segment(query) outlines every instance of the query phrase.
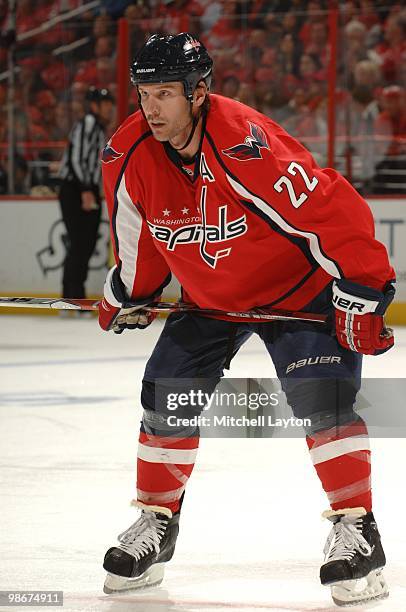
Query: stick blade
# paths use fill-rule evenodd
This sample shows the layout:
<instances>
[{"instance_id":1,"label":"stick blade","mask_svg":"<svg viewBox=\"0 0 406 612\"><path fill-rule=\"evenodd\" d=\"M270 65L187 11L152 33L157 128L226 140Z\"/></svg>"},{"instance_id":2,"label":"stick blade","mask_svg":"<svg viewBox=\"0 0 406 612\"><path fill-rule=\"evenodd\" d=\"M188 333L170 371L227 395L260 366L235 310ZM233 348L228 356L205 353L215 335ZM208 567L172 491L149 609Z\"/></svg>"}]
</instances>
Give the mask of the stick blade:
<instances>
[{"instance_id":1,"label":"stick blade","mask_svg":"<svg viewBox=\"0 0 406 612\"><path fill-rule=\"evenodd\" d=\"M98 306L99 302L91 299L79 299L53 298L25 297L8 297L2 296L0 299L0 307L41 308L48 308L60 310L96 310Z\"/></svg>"}]
</instances>

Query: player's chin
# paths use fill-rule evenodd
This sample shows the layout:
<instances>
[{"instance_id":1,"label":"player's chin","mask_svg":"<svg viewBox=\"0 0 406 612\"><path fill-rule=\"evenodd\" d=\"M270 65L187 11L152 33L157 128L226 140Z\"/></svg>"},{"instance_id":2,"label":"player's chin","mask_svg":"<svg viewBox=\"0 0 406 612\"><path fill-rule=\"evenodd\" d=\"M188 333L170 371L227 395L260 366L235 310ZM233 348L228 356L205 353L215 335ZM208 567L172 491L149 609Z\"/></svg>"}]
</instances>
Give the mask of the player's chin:
<instances>
[{"instance_id":1,"label":"player's chin","mask_svg":"<svg viewBox=\"0 0 406 612\"><path fill-rule=\"evenodd\" d=\"M163 124L150 124L149 126L151 130L153 135L157 140L161 141L168 140L168 131L167 127Z\"/></svg>"},{"instance_id":2,"label":"player's chin","mask_svg":"<svg viewBox=\"0 0 406 612\"><path fill-rule=\"evenodd\" d=\"M151 129L153 137L157 140L161 142L169 140L168 139L168 137L167 130L161 129L163 128L158 128L158 129L151 126Z\"/></svg>"},{"instance_id":3,"label":"player's chin","mask_svg":"<svg viewBox=\"0 0 406 612\"><path fill-rule=\"evenodd\" d=\"M161 133L158 134L158 133L153 132L152 134L155 139L160 142L164 142L168 140L168 137L165 135L164 135Z\"/></svg>"}]
</instances>

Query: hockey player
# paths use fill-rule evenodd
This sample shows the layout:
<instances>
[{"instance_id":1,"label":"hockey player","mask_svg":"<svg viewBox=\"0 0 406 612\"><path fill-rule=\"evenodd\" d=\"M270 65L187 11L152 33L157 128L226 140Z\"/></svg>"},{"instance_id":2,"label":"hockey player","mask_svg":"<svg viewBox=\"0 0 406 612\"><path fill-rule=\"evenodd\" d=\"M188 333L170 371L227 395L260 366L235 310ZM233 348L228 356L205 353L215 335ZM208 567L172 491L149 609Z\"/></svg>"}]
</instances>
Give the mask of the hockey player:
<instances>
[{"instance_id":1,"label":"hockey player","mask_svg":"<svg viewBox=\"0 0 406 612\"><path fill-rule=\"evenodd\" d=\"M183 300L204 308L239 311L262 305L332 314L333 326L319 326L306 322L282 322L256 325L178 313L170 315L146 367L141 398L143 413L138 452L137 502L142 516L119 536L119 543L105 553L104 566L108 573L104 589L108 593L161 583L164 564L173 556L183 495L195 461L199 438L198 428L169 426L164 393L203 387L213 392L227 363L252 333L259 334L272 358L293 413L298 418L310 417L313 425L306 432L310 454L331 506L325 515L333 525L320 575L322 585L332 585L334 599L339 605L383 597L388 593L381 571L386 561L372 510L368 434L364 422L352 409L360 383L362 354L377 355L393 347L392 331L385 328L383 316L394 295L394 274L383 245L375 240L372 215L366 203L337 171L318 168L310 153L273 121L239 102L209 93L213 62L204 47L195 37L184 33L174 36L151 36L132 64L132 80L137 90L142 109L125 120L103 152L103 175L117 265L109 271L99 312L100 327L120 333L124 328L145 328L153 319L141 307L159 297L173 272L181 283ZM200 411L191 405L178 410L177 416L194 416ZM157 379L173 380L158 387Z\"/></svg>"}]
</instances>

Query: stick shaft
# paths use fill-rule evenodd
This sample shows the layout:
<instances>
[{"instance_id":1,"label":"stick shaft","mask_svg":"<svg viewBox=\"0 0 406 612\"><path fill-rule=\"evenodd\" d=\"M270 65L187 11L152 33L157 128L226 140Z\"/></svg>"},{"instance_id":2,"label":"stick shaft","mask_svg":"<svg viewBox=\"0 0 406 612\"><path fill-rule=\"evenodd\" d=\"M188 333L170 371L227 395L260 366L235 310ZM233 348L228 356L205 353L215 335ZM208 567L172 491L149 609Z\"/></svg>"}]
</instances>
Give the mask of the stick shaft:
<instances>
[{"instance_id":1,"label":"stick shaft","mask_svg":"<svg viewBox=\"0 0 406 612\"><path fill-rule=\"evenodd\" d=\"M325 315L296 311L277 310L264 307L246 311L234 312L236 311L221 311L213 309L200 309L194 306L188 304L167 302L157 302L146 306L142 309L152 312L161 313L177 313L188 312L213 317L223 318L227 320L239 322L265 322L275 320L298 320L322 323L326 322L327 318ZM0 297L0 307L49 308L53 309L82 310L97 310L100 300L82 299L52 298L22 297Z\"/></svg>"}]
</instances>

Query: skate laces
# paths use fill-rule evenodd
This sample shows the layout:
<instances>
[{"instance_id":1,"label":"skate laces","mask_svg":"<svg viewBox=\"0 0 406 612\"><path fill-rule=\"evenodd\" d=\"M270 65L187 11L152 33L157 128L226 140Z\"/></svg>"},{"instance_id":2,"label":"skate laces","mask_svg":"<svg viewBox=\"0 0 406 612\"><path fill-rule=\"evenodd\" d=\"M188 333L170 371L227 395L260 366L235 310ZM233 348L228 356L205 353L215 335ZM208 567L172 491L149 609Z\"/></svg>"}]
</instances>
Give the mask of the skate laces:
<instances>
[{"instance_id":1,"label":"skate laces","mask_svg":"<svg viewBox=\"0 0 406 612\"><path fill-rule=\"evenodd\" d=\"M120 544L119 548L124 551L130 554L137 560L149 552L154 551L158 554L160 550L160 543L165 532L168 521L167 517L159 518L156 513L143 511L139 519L125 531L118 536L118 540Z\"/></svg>"},{"instance_id":2,"label":"skate laces","mask_svg":"<svg viewBox=\"0 0 406 612\"><path fill-rule=\"evenodd\" d=\"M364 556L370 556L372 553L372 548L365 539L362 534L362 528L363 526L362 517L346 516L342 516L340 520L335 523L329 535L323 552L326 556L326 562L340 559L347 560L351 560L358 551Z\"/></svg>"}]
</instances>

